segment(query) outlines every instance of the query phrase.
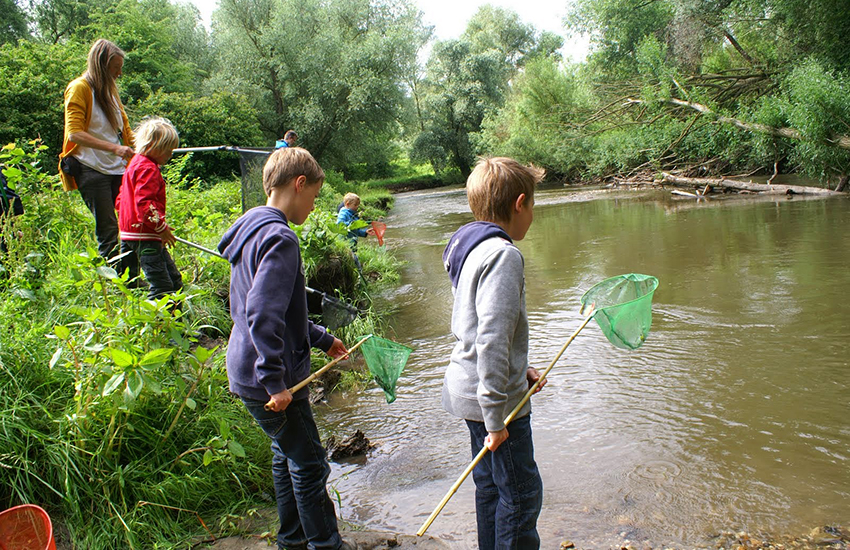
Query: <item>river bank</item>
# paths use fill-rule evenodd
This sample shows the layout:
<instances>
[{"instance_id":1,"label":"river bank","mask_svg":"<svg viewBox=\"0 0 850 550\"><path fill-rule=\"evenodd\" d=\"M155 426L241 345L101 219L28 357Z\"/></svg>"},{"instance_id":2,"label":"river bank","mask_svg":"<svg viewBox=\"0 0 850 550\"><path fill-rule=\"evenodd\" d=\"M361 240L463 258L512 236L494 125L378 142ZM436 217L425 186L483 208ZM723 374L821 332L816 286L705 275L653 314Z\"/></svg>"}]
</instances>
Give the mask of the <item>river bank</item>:
<instances>
[{"instance_id":1,"label":"river bank","mask_svg":"<svg viewBox=\"0 0 850 550\"><path fill-rule=\"evenodd\" d=\"M723 532L707 544L698 548L718 550L845 550L850 547L850 532L841 527L833 526L816 527L809 534L776 536L751 534L746 532ZM342 536L359 550L382 550L391 548L399 550L447 550L452 548L447 542L428 536L419 537L408 535L374 531L362 531L343 529ZM266 533L258 533L254 536L229 537L210 543L203 543L193 548L208 548L216 550L267 550L274 545L274 537ZM654 547L646 542L637 542L626 539L622 544L611 548L621 550L690 550L690 547ZM557 550L577 550L588 549L592 547L579 547L569 541L563 541Z\"/></svg>"}]
</instances>

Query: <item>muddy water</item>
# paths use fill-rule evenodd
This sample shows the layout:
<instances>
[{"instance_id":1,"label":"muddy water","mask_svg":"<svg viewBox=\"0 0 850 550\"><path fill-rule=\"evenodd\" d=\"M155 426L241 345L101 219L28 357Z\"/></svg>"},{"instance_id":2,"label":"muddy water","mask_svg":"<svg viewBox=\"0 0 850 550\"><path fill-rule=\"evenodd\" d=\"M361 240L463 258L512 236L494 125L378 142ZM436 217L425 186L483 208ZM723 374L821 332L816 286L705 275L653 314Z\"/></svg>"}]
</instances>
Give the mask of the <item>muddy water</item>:
<instances>
[{"instance_id":1,"label":"muddy water","mask_svg":"<svg viewBox=\"0 0 850 550\"><path fill-rule=\"evenodd\" d=\"M639 545L689 547L708 545L720 530L800 534L820 524L850 524L850 242L847 238L850 199L710 200L708 204L672 199L665 195L574 192L560 189L538 191L534 225L519 246L525 257L532 365L545 367L580 323L579 298L594 282L629 271L654 275L661 280L654 301L653 329L645 345L632 353L612 347L594 324L588 325L552 372L549 386L533 400L533 426L537 458L545 486L544 508L538 524L543 548L556 548L566 539L582 547L609 548L629 540ZM451 232L471 219L462 190L399 195L388 222L387 242L407 263L400 286L385 295L397 341L416 348L399 383L399 400L388 406L377 386L335 397L330 405L316 408L321 427L348 433L359 427L378 446L364 462L334 465L332 484L338 492L343 518L371 527L414 533L471 459L466 426L440 409L439 396L443 370L453 342L449 332L452 296L439 256ZM468 479L428 531L461 549L476 545L472 479Z\"/></svg>"}]
</instances>

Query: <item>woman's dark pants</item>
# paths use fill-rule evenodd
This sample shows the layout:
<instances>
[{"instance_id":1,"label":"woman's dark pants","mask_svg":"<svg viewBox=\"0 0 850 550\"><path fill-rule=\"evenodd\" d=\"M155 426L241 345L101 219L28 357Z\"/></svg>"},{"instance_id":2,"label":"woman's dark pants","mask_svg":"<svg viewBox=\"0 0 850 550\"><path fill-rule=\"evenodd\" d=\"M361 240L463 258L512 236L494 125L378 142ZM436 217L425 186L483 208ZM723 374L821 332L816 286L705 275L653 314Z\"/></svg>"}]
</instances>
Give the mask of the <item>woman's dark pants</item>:
<instances>
[{"instance_id":1,"label":"woman's dark pants","mask_svg":"<svg viewBox=\"0 0 850 550\"><path fill-rule=\"evenodd\" d=\"M480 550L502 549L533 550L539 548L540 542L536 527L537 519L542 508L543 491L542 482L534 458L530 414L513 421L508 427L509 437L495 452L488 452L473 470L473 477L476 487L476 510L478 533L478 545ZM466 420L471 436L472 456L478 455L488 434L484 423Z\"/></svg>"},{"instance_id":2,"label":"woman's dark pants","mask_svg":"<svg viewBox=\"0 0 850 550\"><path fill-rule=\"evenodd\" d=\"M80 175L75 178L79 192L95 220L95 232L98 245L98 254L107 261L118 253L119 237L119 231L117 218L115 210L115 203L119 193L123 175L107 175L82 165ZM118 264L112 266L120 275L127 268L133 269L134 259L125 257Z\"/></svg>"},{"instance_id":3,"label":"woman's dark pants","mask_svg":"<svg viewBox=\"0 0 850 550\"><path fill-rule=\"evenodd\" d=\"M264 402L242 398L243 403L262 429L272 440L271 448L273 453L272 469L280 523L281 524L277 539L279 548L316 550L323 549L336 550L342 543L338 529L337 520L333 504L326 490L326 484L330 471L325 452L307 399L292 401L284 412L265 411Z\"/></svg>"}]
</instances>

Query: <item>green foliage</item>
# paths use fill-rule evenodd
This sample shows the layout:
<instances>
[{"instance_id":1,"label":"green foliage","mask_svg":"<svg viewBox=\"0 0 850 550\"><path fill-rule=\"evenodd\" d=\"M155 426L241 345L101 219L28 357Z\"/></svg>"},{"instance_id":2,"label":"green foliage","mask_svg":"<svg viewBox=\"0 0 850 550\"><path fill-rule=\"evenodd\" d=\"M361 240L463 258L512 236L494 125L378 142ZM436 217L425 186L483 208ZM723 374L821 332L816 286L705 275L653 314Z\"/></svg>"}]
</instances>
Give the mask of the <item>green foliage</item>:
<instances>
[{"instance_id":1,"label":"green foliage","mask_svg":"<svg viewBox=\"0 0 850 550\"><path fill-rule=\"evenodd\" d=\"M17 45L7 44L0 47L0 104L4 106L0 113L0 143L19 141L24 136L40 136L51 151L58 152L61 147L64 120L63 109L63 92L68 82L81 74L85 67L86 51L81 46L71 43L60 45L43 44L21 40Z\"/></svg>"},{"instance_id":2,"label":"green foliage","mask_svg":"<svg viewBox=\"0 0 850 550\"><path fill-rule=\"evenodd\" d=\"M514 157L524 162L532 162L547 169L550 173L569 174L581 169L591 152L586 149L588 144L572 126L574 121L590 116L594 103L590 87L583 81L575 67L562 68L555 59L538 59L528 64L523 72L516 79L514 87L505 107L486 120L484 124L483 139L487 150L494 154Z\"/></svg>"},{"instance_id":3,"label":"green foliage","mask_svg":"<svg viewBox=\"0 0 850 550\"><path fill-rule=\"evenodd\" d=\"M568 27L575 31L589 34L594 48L590 58L590 63L603 74L618 78L633 73L636 68L636 49L644 37L652 35L662 37L666 27L672 21L673 11L673 3L668 0L651 1L637 0L580 0L575 3L567 19Z\"/></svg>"},{"instance_id":4,"label":"green foliage","mask_svg":"<svg viewBox=\"0 0 850 550\"><path fill-rule=\"evenodd\" d=\"M460 39L437 42L434 46L426 68L426 77L421 83L417 83L414 91L420 115L420 131L412 146L411 159L420 162L430 162L438 176L451 167L458 170L464 180L469 175L475 156L482 152L482 138L479 134L485 117L503 105L509 82L523 65L533 59L553 57L561 42L548 35L537 37L532 26L523 24L514 12L484 5L474 16Z\"/></svg>"},{"instance_id":5,"label":"green foliage","mask_svg":"<svg viewBox=\"0 0 850 550\"><path fill-rule=\"evenodd\" d=\"M359 163L378 165L390 161L388 146L396 130L403 95L401 84L413 70L417 50L425 36L418 12L407 0L372 2L366 0L296 1L266 2L247 0L225 0L216 14L218 29L216 39L222 58L222 71L217 78L222 86L245 93L252 100L269 143L293 127L299 132L299 144L311 151L324 167L344 171L347 166Z\"/></svg>"},{"instance_id":6,"label":"green foliage","mask_svg":"<svg viewBox=\"0 0 850 550\"><path fill-rule=\"evenodd\" d=\"M29 35L27 24L27 17L25 13L18 4L17 0L0 0L0 13L4 14L4 20L2 26L0 26L0 45L8 43L15 43L20 39L27 38Z\"/></svg>"},{"instance_id":7,"label":"green foliage","mask_svg":"<svg viewBox=\"0 0 850 550\"><path fill-rule=\"evenodd\" d=\"M69 528L75 546L89 548L152 547L167 536L188 538L204 530L193 513L177 516L161 506L206 512L208 522L250 496L250 486L269 483L268 474L245 462L268 454L262 434L236 427L251 425L242 406L228 395L222 355L195 343L203 323L226 325L222 318L197 314L194 294L179 295L180 307L165 298L154 303L143 299L144 291L127 289L123 281L94 251L90 216L76 194L64 193L56 187L56 178L41 171L40 158L46 148L35 141L26 147L6 146L0 155L10 182L25 199L25 214L7 222L15 225L7 233L8 251L2 255L4 300L0 308L0 405L5 412L0 421L4 444L0 452L0 508L24 502L40 503Z\"/></svg>"},{"instance_id":8,"label":"green foliage","mask_svg":"<svg viewBox=\"0 0 850 550\"><path fill-rule=\"evenodd\" d=\"M222 145L253 146L262 146L263 140L255 112L247 100L239 95L217 92L209 96L200 97L186 93L168 93L159 91L152 94L136 105L135 112L137 116L152 115L168 117L175 125L180 135L180 147L196 147ZM192 153L184 169L184 174L202 179L230 177L234 173L239 173L238 154L229 152Z\"/></svg>"},{"instance_id":9,"label":"green foliage","mask_svg":"<svg viewBox=\"0 0 850 550\"><path fill-rule=\"evenodd\" d=\"M816 60L810 59L800 64L791 71L782 84L781 95L763 98L754 114L758 121L776 127L790 126L802 134L803 140L780 143L766 136L757 137L763 150L768 150L778 157L787 154L792 165L797 165L803 173L824 180L833 175L843 175L850 172L850 152L834 146L832 142L836 137L850 133L850 75L830 70Z\"/></svg>"}]
</instances>

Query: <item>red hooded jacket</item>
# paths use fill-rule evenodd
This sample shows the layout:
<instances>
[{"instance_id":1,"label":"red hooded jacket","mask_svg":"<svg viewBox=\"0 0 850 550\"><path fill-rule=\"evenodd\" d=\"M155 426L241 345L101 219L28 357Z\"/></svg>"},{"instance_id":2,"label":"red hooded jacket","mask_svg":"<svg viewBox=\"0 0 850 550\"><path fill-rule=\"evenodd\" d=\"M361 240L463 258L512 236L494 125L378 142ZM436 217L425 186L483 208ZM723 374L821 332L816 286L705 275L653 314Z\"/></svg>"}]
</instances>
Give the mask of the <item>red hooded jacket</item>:
<instances>
[{"instance_id":1,"label":"red hooded jacket","mask_svg":"<svg viewBox=\"0 0 850 550\"><path fill-rule=\"evenodd\" d=\"M119 195L116 201L116 207L118 211L120 237L122 241L162 241L160 233L168 227L165 216L166 208L166 187L158 165L147 156L135 154L124 173Z\"/></svg>"}]
</instances>

